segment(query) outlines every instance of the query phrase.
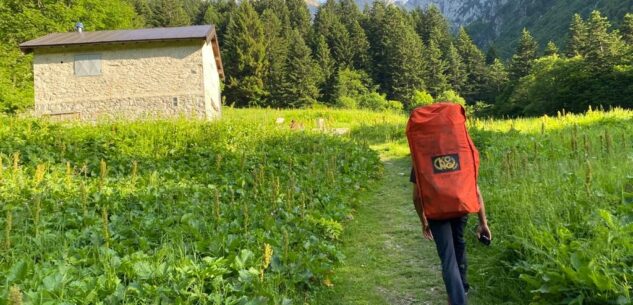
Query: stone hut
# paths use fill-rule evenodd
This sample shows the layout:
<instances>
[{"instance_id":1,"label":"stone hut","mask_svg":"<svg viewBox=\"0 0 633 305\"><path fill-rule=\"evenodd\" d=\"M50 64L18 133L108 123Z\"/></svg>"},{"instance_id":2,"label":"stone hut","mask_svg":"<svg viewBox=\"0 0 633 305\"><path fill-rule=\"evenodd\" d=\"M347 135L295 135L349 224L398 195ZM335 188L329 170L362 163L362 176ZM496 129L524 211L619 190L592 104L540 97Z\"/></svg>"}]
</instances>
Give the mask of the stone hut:
<instances>
[{"instance_id":1,"label":"stone hut","mask_svg":"<svg viewBox=\"0 0 633 305\"><path fill-rule=\"evenodd\" d=\"M35 102L35 115L58 119L73 119L92 121L102 118L121 118L130 119L180 116L207 119L218 118L221 114L221 99L220 82L224 75L217 36L214 25L110 31L55 33L20 44L23 53L34 53L33 61Z\"/></svg>"}]
</instances>

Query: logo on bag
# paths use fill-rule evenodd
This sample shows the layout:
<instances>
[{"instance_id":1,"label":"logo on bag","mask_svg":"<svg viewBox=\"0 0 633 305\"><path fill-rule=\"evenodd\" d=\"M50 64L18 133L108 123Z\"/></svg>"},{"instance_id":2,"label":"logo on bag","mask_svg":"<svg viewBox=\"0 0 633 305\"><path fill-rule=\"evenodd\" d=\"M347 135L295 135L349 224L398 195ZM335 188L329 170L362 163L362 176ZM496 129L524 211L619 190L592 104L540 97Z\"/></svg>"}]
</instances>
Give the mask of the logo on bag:
<instances>
[{"instance_id":1,"label":"logo on bag","mask_svg":"<svg viewBox=\"0 0 633 305\"><path fill-rule=\"evenodd\" d=\"M451 154L449 155L444 155L440 156L432 157L432 161L434 170L434 173L443 173L456 171L460 170L459 154Z\"/></svg>"}]
</instances>

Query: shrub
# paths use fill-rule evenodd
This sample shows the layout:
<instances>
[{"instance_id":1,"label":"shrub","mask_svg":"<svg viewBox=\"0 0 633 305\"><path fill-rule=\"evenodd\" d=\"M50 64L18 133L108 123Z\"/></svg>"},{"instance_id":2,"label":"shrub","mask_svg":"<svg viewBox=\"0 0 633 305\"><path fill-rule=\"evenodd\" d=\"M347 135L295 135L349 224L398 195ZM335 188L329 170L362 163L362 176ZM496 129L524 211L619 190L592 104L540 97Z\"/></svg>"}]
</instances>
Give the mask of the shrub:
<instances>
[{"instance_id":1,"label":"shrub","mask_svg":"<svg viewBox=\"0 0 633 305\"><path fill-rule=\"evenodd\" d=\"M346 96L342 96L338 98L336 102L336 106L340 108L351 109L356 109L357 107L357 102L354 98Z\"/></svg>"},{"instance_id":2,"label":"shrub","mask_svg":"<svg viewBox=\"0 0 633 305\"><path fill-rule=\"evenodd\" d=\"M435 102L450 102L459 104L463 106L466 106L466 100L454 91L452 90L448 90L443 92L435 99Z\"/></svg>"},{"instance_id":3,"label":"shrub","mask_svg":"<svg viewBox=\"0 0 633 305\"><path fill-rule=\"evenodd\" d=\"M400 101L390 100L387 102L386 109L388 110L397 111L399 112L403 111L404 107L404 106Z\"/></svg>"},{"instance_id":4,"label":"shrub","mask_svg":"<svg viewBox=\"0 0 633 305\"><path fill-rule=\"evenodd\" d=\"M416 90L413 95L409 104L408 109L408 110L412 110L418 107L432 104L434 101L433 97L427 92L423 90L420 91Z\"/></svg>"},{"instance_id":5,"label":"shrub","mask_svg":"<svg viewBox=\"0 0 633 305\"><path fill-rule=\"evenodd\" d=\"M386 109L388 102L386 98L386 95L382 95L376 92L371 92L360 97L358 101L359 107L362 108L377 111Z\"/></svg>"}]
</instances>

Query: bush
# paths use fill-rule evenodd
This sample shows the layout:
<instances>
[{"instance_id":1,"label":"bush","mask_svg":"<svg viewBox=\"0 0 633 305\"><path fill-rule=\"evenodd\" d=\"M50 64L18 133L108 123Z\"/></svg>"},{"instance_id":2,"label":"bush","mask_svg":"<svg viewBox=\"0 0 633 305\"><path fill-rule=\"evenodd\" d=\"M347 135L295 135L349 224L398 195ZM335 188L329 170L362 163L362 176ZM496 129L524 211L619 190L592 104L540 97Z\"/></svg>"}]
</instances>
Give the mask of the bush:
<instances>
[{"instance_id":1,"label":"bush","mask_svg":"<svg viewBox=\"0 0 633 305\"><path fill-rule=\"evenodd\" d=\"M377 111L386 109L388 102L386 98L386 95L382 95L376 92L371 92L360 97L358 101L359 107L362 108Z\"/></svg>"},{"instance_id":2,"label":"bush","mask_svg":"<svg viewBox=\"0 0 633 305\"><path fill-rule=\"evenodd\" d=\"M340 108L351 109L356 109L358 105L357 106L357 102L354 98L347 96L342 96L338 98L336 102L336 106Z\"/></svg>"},{"instance_id":3,"label":"bush","mask_svg":"<svg viewBox=\"0 0 633 305\"><path fill-rule=\"evenodd\" d=\"M386 109L388 110L397 111L399 112L403 111L404 107L404 106L400 101L390 100L387 102Z\"/></svg>"},{"instance_id":4,"label":"bush","mask_svg":"<svg viewBox=\"0 0 633 305\"><path fill-rule=\"evenodd\" d=\"M451 90L447 90L440 94L435 100L435 102L447 102L456 103L461 105L465 107L466 103L465 99L455 92L456 91Z\"/></svg>"},{"instance_id":5,"label":"bush","mask_svg":"<svg viewBox=\"0 0 633 305\"><path fill-rule=\"evenodd\" d=\"M418 107L423 106L429 105L434 103L434 100L432 96L427 92L423 90L419 91L417 89L414 93L412 98L408 106L408 110L410 111Z\"/></svg>"}]
</instances>

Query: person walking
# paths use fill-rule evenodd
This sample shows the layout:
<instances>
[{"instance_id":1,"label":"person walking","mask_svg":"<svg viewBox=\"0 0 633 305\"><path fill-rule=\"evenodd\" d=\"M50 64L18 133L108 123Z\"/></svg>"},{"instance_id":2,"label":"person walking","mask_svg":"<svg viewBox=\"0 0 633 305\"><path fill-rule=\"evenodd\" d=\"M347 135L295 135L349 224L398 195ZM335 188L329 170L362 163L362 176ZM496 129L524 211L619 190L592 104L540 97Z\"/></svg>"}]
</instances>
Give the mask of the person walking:
<instances>
[{"instance_id":1,"label":"person walking","mask_svg":"<svg viewBox=\"0 0 633 305\"><path fill-rule=\"evenodd\" d=\"M468 214L450 219L439 220L427 219L424 213L424 209L416 181L414 170L412 168L410 180L413 184L413 202L417 213L420 219L422 226L423 237L428 240L434 241L441 261L442 273L450 305L458 305L467 304L466 297L470 288L467 278L467 269L466 246L464 238L464 232L468 219ZM477 186L477 194L480 205L480 211L478 212L479 224L476 231L478 240L484 236L490 240L493 238L487 222L484 202L480 190Z\"/></svg>"},{"instance_id":2,"label":"person walking","mask_svg":"<svg viewBox=\"0 0 633 305\"><path fill-rule=\"evenodd\" d=\"M466 247L464 233L469 214L477 213L479 217L479 224L476 231L479 240L489 245L492 235L487 220L484 202L478 185L479 153L468 133L466 126L466 116L464 108L458 104L448 102L434 104L414 109L409 119L406 132L411 152L413 167L410 180L413 184L413 201L415 209L420 219L424 238L434 241L441 261L442 274L449 300L449 305L467 305L466 295L468 291Z\"/></svg>"}]
</instances>

